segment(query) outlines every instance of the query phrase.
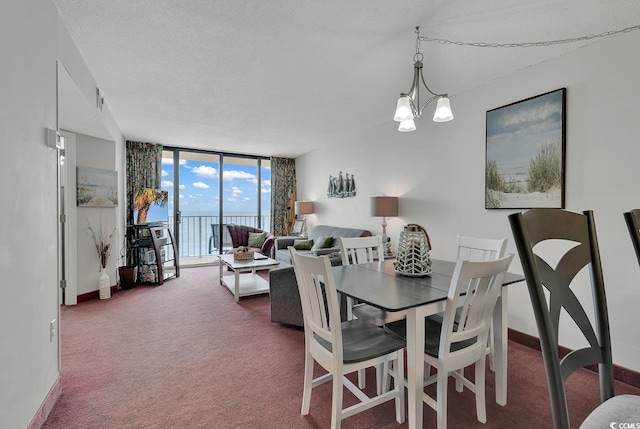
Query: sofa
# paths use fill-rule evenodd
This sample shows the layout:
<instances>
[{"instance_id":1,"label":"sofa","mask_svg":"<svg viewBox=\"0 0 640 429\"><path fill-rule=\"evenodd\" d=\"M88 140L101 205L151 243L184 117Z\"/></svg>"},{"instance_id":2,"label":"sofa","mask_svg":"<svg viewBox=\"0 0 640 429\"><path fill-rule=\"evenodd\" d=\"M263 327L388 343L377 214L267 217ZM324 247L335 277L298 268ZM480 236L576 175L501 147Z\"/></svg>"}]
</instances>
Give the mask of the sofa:
<instances>
[{"instance_id":1,"label":"sofa","mask_svg":"<svg viewBox=\"0 0 640 429\"><path fill-rule=\"evenodd\" d=\"M288 246L292 246L298 237L281 237L275 240L275 258L281 262L280 267L269 271L271 318L271 322L298 327L304 327L301 303L294 271L288 251ZM337 254L339 250L338 237L356 237L373 235L367 230L348 228L341 228L323 225L317 225L309 234L309 239L316 239L323 235L335 237L329 248L315 250L313 254L319 255L325 255L336 254L330 259L333 266L341 265L341 257ZM346 300L341 300L341 310L342 319L346 321ZM301 253L312 253L301 249Z\"/></svg>"},{"instance_id":2,"label":"sofa","mask_svg":"<svg viewBox=\"0 0 640 429\"><path fill-rule=\"evenodd\" d=\"M298 250L302 253L313 254L317 256L335 254L339 252L339 237L357 237L372 236L371 232L363 229L349 228L343 228L325 225L317 225L312 229L307 238L311 240L315 243L322 236L334 237L328 247L321 248L313 251L309 250ZM288 247L294 245L295 241L301 239L300 237L280 237L275 240L275 259L284 264L291 265Z\"/></svg>"},{"instance_id":3,"label":"sofa","mask_svg":"<svg viewBox=\"0 0 640 429\"><path fill-rule=\"evenodd\" d=\"M248 247L254 251L263 254L264 256L271 257L272 252L275 239L273 235L260 229L244 225L227 224L226 226L232 242L233 249L243 246ZM253 247L249 246L249 233L265 233L265 239L260 247Z\"/></svg>"}]
</instances>

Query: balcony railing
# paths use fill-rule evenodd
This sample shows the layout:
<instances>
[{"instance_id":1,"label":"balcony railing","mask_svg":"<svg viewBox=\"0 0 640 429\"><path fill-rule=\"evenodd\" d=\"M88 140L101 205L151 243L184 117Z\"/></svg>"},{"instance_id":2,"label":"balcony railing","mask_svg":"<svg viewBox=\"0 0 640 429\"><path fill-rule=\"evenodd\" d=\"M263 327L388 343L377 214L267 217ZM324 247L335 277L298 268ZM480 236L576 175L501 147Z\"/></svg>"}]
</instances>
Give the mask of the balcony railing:
<instances>
[{"instance_id":1,"label":"balcony railing","mask_svg":"<svg viewBox=\"0 0 640 429\"><path fill-rule=\"evenodd\" d=\"M218 250L218 240L220 216L181 216L181 222L179 225L179 233L177 237L180 258L201 258L204 256L211 256L226 252L232 248L231 239L225 225L230 224L246 225L268 231L270 230L270 216L264 215L260 217L260 227L258 227L258 222L259 216L253 216L231 215L222 217L223 230L222 243L222 251ZM173 226L173 219L171 216L168 223Z\"/></svg>"}]
</instances>

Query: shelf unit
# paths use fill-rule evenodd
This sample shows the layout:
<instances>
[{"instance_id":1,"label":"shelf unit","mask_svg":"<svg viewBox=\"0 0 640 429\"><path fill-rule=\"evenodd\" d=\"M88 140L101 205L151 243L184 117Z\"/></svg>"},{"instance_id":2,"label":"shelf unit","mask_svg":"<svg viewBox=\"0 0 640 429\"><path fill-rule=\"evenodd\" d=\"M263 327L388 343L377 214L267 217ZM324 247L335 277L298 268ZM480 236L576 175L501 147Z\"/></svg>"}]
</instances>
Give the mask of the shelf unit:
<instances>
[{"instance_id":1,"label":"shelf unit","mask_svg":"<svg viewBox=\"0 0 640 429\"><path fill-rule=\"evenodd\" d=\"M137 267L136 284L156 284L161 285L167 280L175 277L179 277L179 263L177 257L177 251L173 235L168 225L164 223L151 223L149 224L133 225L129 227L131 232L130 236L129 251L132 253L134 265Z\"/></svg>"}]
</instances>

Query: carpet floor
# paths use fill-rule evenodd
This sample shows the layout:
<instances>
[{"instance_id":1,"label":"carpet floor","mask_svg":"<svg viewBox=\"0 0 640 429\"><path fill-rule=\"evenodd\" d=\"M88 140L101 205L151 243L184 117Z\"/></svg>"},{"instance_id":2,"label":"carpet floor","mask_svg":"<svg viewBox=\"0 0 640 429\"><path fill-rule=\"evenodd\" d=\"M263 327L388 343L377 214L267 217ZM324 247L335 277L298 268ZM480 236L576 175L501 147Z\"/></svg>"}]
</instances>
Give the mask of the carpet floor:
<instances>
[{"instance_id":1,"label":"carpet floor","mask_svg":"<svg viewBox=\"0 0 640 429\"><path fill-rule=\"evenodd\" d=\"M304 334L302 330L270 322L269 296L265 295L243 298L237 304L227 289L219 285L217 266L182 269L180 278L171 280L160 286L141 286L115 293L109 300L94 300L61 308L62 371L61 376L63 392L44 425L44 429L131 428L251 428L273 429L326 428L330 426L331 382L313 390L310 415L300 415L302 390ZM459 394L450 382L448 415L450 428L496 428L523 427L552 428L551 416L541 353L510 340L509 352L508 404L503 407L496 404L493 373L487 369L487 424L481 424L476 420L473 394L467 390ZM569 404L573 424L576 428L599 400L597 375L582 369L568 380ZM393 402L389 402L344 420L342 428L392 428L407 427L396 422ZM436 428L435 411L424 405L424 428ZM640 394L640 389L617 382L615 392ZM375 387L373 369L367 371L368 391ZM345 395L345 404L355 403L355 399L348 391ZM316 365L316 374L323 373Z\"/></svg>"}]
</instances>

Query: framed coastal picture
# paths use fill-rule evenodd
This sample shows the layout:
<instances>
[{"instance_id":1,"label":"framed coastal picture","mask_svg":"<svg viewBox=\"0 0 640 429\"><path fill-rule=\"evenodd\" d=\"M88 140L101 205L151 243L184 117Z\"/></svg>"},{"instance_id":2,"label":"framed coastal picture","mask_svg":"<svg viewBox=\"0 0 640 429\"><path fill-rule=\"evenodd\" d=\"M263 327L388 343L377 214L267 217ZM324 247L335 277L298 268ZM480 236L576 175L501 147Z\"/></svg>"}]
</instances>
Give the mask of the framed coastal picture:
<instances>
[{"instance_id":1,"label":"framed coastal picture","mask_svg":"<svg viewBox=\"0 0 640 429\"><path fill-rule=\"evenodd\" d=\"M117 184L117 172L113 170L108 170L90 167L81 166L77 166L77 205L87 207L115 207L118 205Z\"/></svg>"},{"instance_id":2,"label":"framed coastal picture","mask_svg":"<svg viewBox=\"0 0 640 429\"><path fill-rule=\"evenodd\" d=\"M291 235L298 236L302 234L304 228L305 222L305 220L299 220L299 219L294 221L291 231Z\"/></svg>"},{"instance_id":3,"label":"framed coastal picture","mask_svg":"<svg viewBox=\"0 0 640 429\"><path fill-rule=\"evenodd\" d=\"M562 88L491 110L486 112L485 209L565 208L565 148L566 126L566 88Z\"/></svg>"}]
</instances>

